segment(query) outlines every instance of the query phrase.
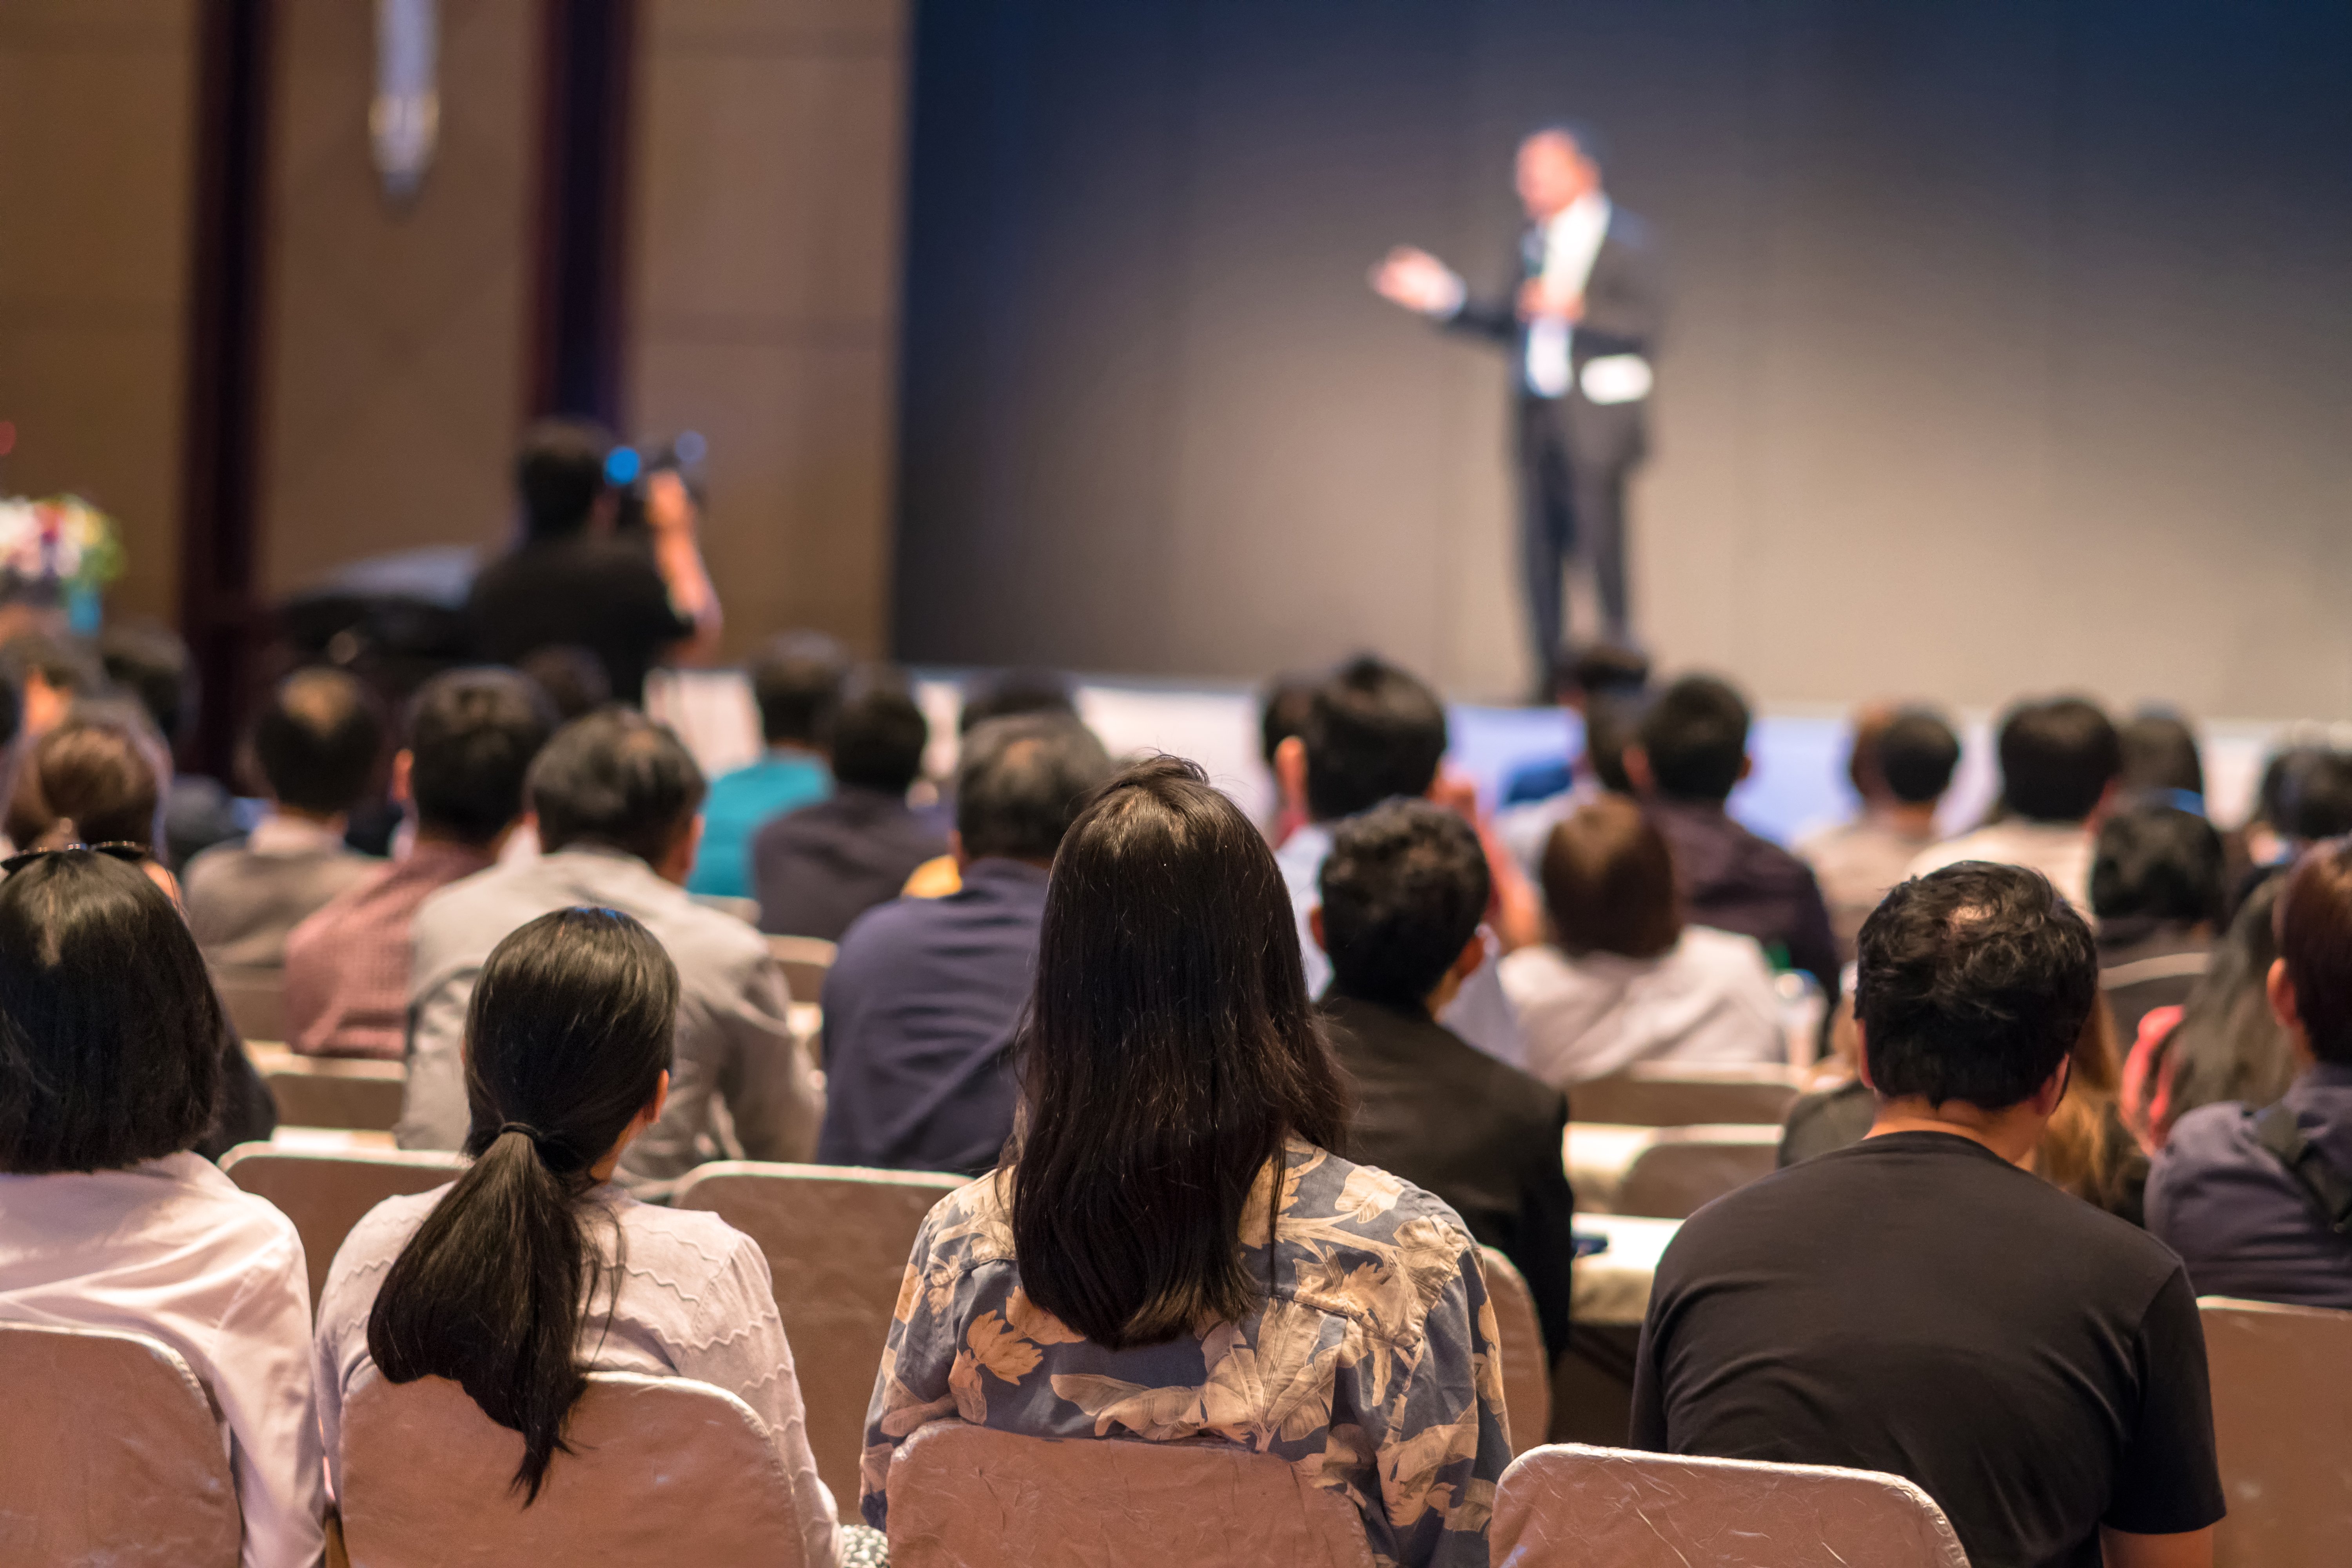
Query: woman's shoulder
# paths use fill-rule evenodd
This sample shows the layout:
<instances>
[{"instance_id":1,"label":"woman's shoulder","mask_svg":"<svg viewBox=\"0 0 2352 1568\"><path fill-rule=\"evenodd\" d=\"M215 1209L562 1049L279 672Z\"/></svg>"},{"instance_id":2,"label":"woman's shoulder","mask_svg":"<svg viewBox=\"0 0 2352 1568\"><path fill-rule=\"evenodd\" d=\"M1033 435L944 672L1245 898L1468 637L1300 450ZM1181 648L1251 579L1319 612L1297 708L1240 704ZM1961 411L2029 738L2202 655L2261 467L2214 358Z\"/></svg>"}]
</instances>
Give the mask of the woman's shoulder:
<instances>
[{"instance_id":1,"label":"woman's shoulder","mask_svg":"<svg viewBox=\"0 0 2352 1568\"><path fill-rule=\"evenodd\" d=\"M1428 1310L1462 1274L1477 1246L1454 1211L1435 1195L1378 1167L1356 1164L1321 1149L1294 1142L1288 1152L1275 1232L1277 1276L1292 1299L1322 1310L1360 1320L1372 1331L1398 1340L1418 1338ZM1254 1228L1246 1218L1243 1236L1250 1240Z\"/></svg>"}]
</instances>

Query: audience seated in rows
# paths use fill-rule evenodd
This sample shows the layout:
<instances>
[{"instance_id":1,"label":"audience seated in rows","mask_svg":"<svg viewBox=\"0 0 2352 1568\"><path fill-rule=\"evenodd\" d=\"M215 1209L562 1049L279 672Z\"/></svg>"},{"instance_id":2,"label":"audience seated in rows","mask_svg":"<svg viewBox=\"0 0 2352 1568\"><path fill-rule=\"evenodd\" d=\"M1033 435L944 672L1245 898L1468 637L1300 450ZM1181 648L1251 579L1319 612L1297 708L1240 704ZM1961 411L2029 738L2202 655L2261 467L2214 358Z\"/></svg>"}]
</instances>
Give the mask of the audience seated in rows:
<instances>
[{"instance_id":1,"label":"audience seated in rows","mask_svg":"<svg viewBox=\"0 0 2352 1568\"><path fill-rule=\"evenodd\" d=\"M1651 697L1651 660L1640 651L1603 643L1570 652L1553 673L1559 704L1578 715L1580 743L1572 756L1520 768L1506 780L1495 822L1496 832L1529 879L1539 878L1542 854L1552 828L1582 805L1604 793L1631 796L1633 789L1624 771L1624 753L1635 742L1640 721Z\"/></svg>"},{"instance_id":2,"label":"audience seated in rows","mask_svg":"<svg viewBox=\"0 0 2352 1568\"><path fill-rule=\"evenodd\" d=\"M372 869L297 925L287 940L283 990L289 1045L299 1054L400 1058L405 1052L412 951L409 933L417 909L434 891L492 866L522 817L525 774L553 728L553 713L541 690L516 671L484 667L446 672L426 682L410 702L406 746L394 757L391 797L413 810L415 835L404 856Z\"/></svg>"},{"instance_id":3,"label":"audience seated in rows","mask_svg":"<svg viewBox=\"0 0 2352 1568\"><path fill-rule=\"evenodd\" d=\"M2180 1261L2151 1237L2021 1171L2068 1089L2073 1048L2098 999L2095 948L2087 924L2041 874L2019 867L1959 864L1895 888L1861 932L1857 1015L1864 1077L1878 1099L1872 1134L1855 1145L1786 1168L1717 1200L1686 1220L1660 1261L1636 1365L1633 1444L1655 1451L1861 1468L1907 1476L1940 1504L1972 1563L2153 1568L2210 1562L2210 1528L2223 1512L2196 1296Z\"/></svg>"},{"instance_id":4,"label":"audience seated in rows","mask_svg":"<svg viewBox=\"0 0 2352 1568\"><path fill-rule=\"evenodd\" d=\"M1854 819L1810 836L1795 846L1795 853L1813 869L1828 908L1842 962L1852 963L1861 925L1891 888L1904 879L1910 863L1937 838L1937 813L1960 757L1959 739L1942 717L1927 709L1879 704L1864 708L1855 716L1846 775L1862 804Z\"/></svg>"},{"instance_id":5,"label":"audience seated in rows","mask_svg":"<svg viewBox=\"0 0 2352 1568\"><path fill-rule=\"evenodd\" d=\"M2279 1100L2298 1072L2289 1036L2275 1016L2267 994L2267 979L2279 955L2273 921L2280 880L2272 877L2250 891L2180 1006L2154 1008L2144 1016L2136 1038L2128 1042L2121 1094L2125 1117L2147 1147L2160 1148L2179 1116L2202 1106L2234 1100L2257 1110Z\"/></svg>"},{"instance_id":6,"label":"audience seated in rows","mask_svg":"<svg viewBox=\"0 0 2352 1568\"><path fill-rule=\"evenodd\" d=\"M854 678L831 725L832 796L775 816L756 832L751 852L761 931L837 942L860 915L897 896L918 868L948 850L945 835L908 804L908 790L920 775L930 731L920 710L896 672L873 669Z\"/></svg>"},{"instance_id":7,"label":"audience seated in rows","mask_svg":"<svg viewBox=\"0 0 2352 1568\"><path fill-rule=\"evenodd\" d=\"M1777 962L1811 974L1832 1005L1839 995L1841 964L1826 907L1812 871L1788 851L1748 830L1729 815L1726 804L1735 786L1752 771L1748 745L1751 716L1746 701L1728 684L1712 676L1694 675L1679 679L1651 704L1642 719L1636 744L1624 753L1628 775L1671 851L1683 916L1697 925L1754 937Z\"/></svg>"},{"instance_id":8,"label":"audience seated in rows","mask_svg":"<svg viewBox=\"0 0 2352 1568\"><path fill-rule=\"evenodd\" d=\"M1672 853L1657 826L1632 802L1613 795L1591 800L1553 829L1544 858L1542 884L1549 917L1547 942L1514 952L1501 960L1501 979L1525 1033L1528 1069L1546 1083L1562 1089L1646 1061L1714 1065L1785 1060L1786 1042L1770 965L1753 937L1685 922L1679 911Z\"/></svg>"},{"instance_id":9,"label":"audience seated in rows","mask_svg":"<svg viewBox=\"0 0 2352 1568\"><path fill-rule=\"evenodd\" d=\"M157 625L110 623L98 639L97 649L106 679L116 690L133 698L147 713L169 757L193 728L200 698L191 651L177 635ZM163 835L159 844L166 865L177 871L199 851L239 836L233 798L217 779L173 771L167 765Z\"/></svg>"},{"instance_id":10,"label":"audience seated in rows","mask_svg":"<svg viewBox=\"0 0 2352 1568\"><path fill-rule=\"evenodd\" d=\"M793 1363L761 1249L712 1215L640 1204L613 1182L625 1150L663 1117L682 987L678 969L643 923L610 909L563 909L537 917L500 941L481 969L466 1020L468 1169L452 1185L383 1202L354 1227L337 1254L320 1298L316 1343L319 1425L338 1497L347 1482L340 1444L342 1403L362 1379L378 1374L397 1384L433 1375L460 1382L490 1419L522 1434L523 1456L514 1480L527 1507L563 1450L562 1426L590 1369L694 1378L740 1396L764 1422L793 1491L810 1564L835 1561L835 1505L818 1478Z\"/></svg>"},{"instance_id":11,"label":"audience seated in rows","mask_svg":"<svg viewBox=\"0 0 2352 1568\"><path fill-rule=\"evenodd\" d=\"M1588 721L1595 702L1640 703L1646 695L1652 672L1651 658L1638 649L1604 642L1560 651L1551 672L1552 699L1561 709ZM1505 778L1498 803L1502 809L1550 799L1573 790L1581 780L1591 788L1590 744L1575 753L1517 766Z\"/></svg>"},{"instance_id":12,"label":"audience seated in rows","mask_svg":"<svg viewBox=\"0 0 2352 1568\"><path fill-rule=\"evenodd\" d=\"M308 1568L322 1552L320 1446L313 1415L308 1272L295 1226L265 1200L247 1194L194 1150L214 1131L226 1061L240 1059L200 953L171 900L139 868L110 853L74 848L36 853L0 880L0 1320L142 1332L176 1350L204 1384L224 1426L244 1531L246 1568Z\"/></svg>"},{"instance_id":13,"label":"audience seated in rows","mask_svg":"<svg viewBox=\"0 0 2352 1568\"><path fill-rule=\"evenodd\" d=\"M287 937L304 918L373 872L382 862L353 851L343 842L349 814L367 792L378 764L383 731L368 694L352 677L338 669L316 668L298 671L279 683L252 724L248 745L252 762L268 794L269 809L243 841L215 846L188 861L184 877L189 922L210 964L228 973L276 973L283 965Z\"/></svg>"},{"instance_id":14,"label":"audience seated in rows","mask_svg":"<svg viewBox=\"0 0 2352 1568\"><path fill-rule=\"evenodd\" d=\"M1330 966L1307 929L1310 911L1320 900L1318 879L1337 822L1396 796L1446 797L1465 807L1458 783L1441 774L1448 737L1445 710L1434 693L1412 676L1377 658L1364 655L1348 662L1320 685L1308 705L1304 731L1277 748L1276 769L1285 799L1301 809L1307 818L1277 852L1277 862L1293 901L1297 939L1304 951L1309 996L1319 996L1330 975ZM1458 1036L1498 1060L1516 1065L1524 1061L1524 1044L1517 1018L1491 962L1471 973L1439 1019ZM1486 849L1495 887L1496 948L1533 940L1540 923L1535 898L1506 851L1491 843Z\"/></svg>"},{"instance_id":15,"label":"audience seated in rows","mask_svg":"<svg viewBox=\"0 0 2352 1568\"><path fill-rule=\"evenodd\" d=\"M2206 965L2226 900L2224 850L2220 836L2201 815L2181 809L2166 797L2141 797L2108 814L2095 835L2090 877L2090 911L2095 916L2102 969L2102 988L2122 1040L2135 1040L2148 1012L2183 1004Z\"/></svg>"},{"instance_id":16,"label":"audience seated in rows","mask_svg":"<svg viewBox=\"0 0 2352 1568\"><path fill-rule=\"evenodd\" d=\"M1044 712L990 721L965 736L956 782L957 827L950 842L961 877L957 891L938 899L902 897L861 915L844 935L824 992L824 1047L828 1094L817 1156L824 1163L979 1173L995 1165L1013 1131L1018 1091L1008 1060L1031 993L1050 869L1070 822L1112 769L1100 742L1074 718Z\"/></svg>"},{"instance_id":17,"label":"audience seated in rows","mask_svg":"<svg viewBox=\"0 0 2352 1568\"><path fill-rule=\"evenodd\" d=\"M680 476L668 469L646 477L644 537L620 538L614 531L618 502L607 471L614 447L610 434L589 421L549 418L526 432L514 465L522 536L514 551L483 569L473 584L467 611L477 654L488 661L515 666L548 646L586 648L603 664L610 699L633 707L642 702L646 672L665 657L691 661L715 650L721 627L721 609L697 543L698 509Z\"/></svg>"},{"instance_id":18,"label":"audience seated in rows","mask_svg":"<svg viewBox=\"0 0 2352 1568\"><path fill-rule=\"evenodd\" d=\"M1488 961L1480 930L1491 887L1478 836L1457 813L1424 801L1400 798L1339 823L1320 875L1321 902L1310 917L1314 939L1328 957L1334 975L1321 1008L1331 1044L1355 1093L1346 1155L1424 1189L1451 1207L1478 1241L1502 1250L1528 1281L1546 1343L1554 1355L1567 1348L1572 1284L1574 1200L1561 1159L1570 1108L1563 1093L1479 1052L1434 1020L1468 975Z\"/></svg>"},{"instance_id":19,"label":"audience seated in rows","mask_svg":"<svg viewBox=\"0 0 2352 1568\"><path fill-rule=\"evenodd\" d=\"M747 669L766 751L759 760L714 779L703 809L705 828L688 889L698 894L739 898L753 897L752 840L761 826L779 815L825 797L834 786L826 752L848 666L847 655L836 640L821 633L803 632L777 638L751 659Z\"/></svg>"},{"instance_id":20,"label":"audience seated in rows","mask_svg":"<svg viewBox=\"0 0 2352 1568\"><path fill-rule=\"evenodd\" d=\"M991 720L1026 714L1042 714L1079 719L1076 690L1069 679L1055 670L1030 667L1017 667L971 679L963 688L958 721L959 740ZM941 897L953 892L958 885L957 865L952 856L943 852L914 869L901 890L915 897ZM928 812L944 832L953 825L955 812L952 781Z\"/></svg>"},{"instance_id":21,"label":"audience seated in rows","mask_svg":"<svg viewBox=\"0 0 2352 1568\"><path fill-rule=\"evenodd\" d=\"M2264 1109L2230 1102L2205 1105L2179 1116L2156 1161L2147 1193L2150 1228L2183 1258L2200 1291L2310 1306L2351 1309L2352 1305L2352 845L2337 839L2307 850L2284 879L2275 900L2276 959L2264 977L2268 1003L2289 1042L2299 1072L2281 1100Z\"/></svg>"},{"instance_id":22,"label":"audience seated in rows","mask_svg":"<svg viewBox=\"0 0 2352 1568\"><path fill-rule=\"evenodd\" d=\"M2002 783L1999 815L1985 826L1925 850L1908 868L1913 877L1966 859L2028 867L2041 871L2077 910L2089 910L2089 878L2095 823L2115 797L2122 762L2116 728L2098 706L2082 698L2063 697L2019 703L2003 717L1996 742Z\"/></svg>"},{"instance_id":23,"label":"audience seated in rows","mask_svg":"<svg viewBox=\"0 0 2352 1568\"><path fill-rule=\"evenodd\" d=\"M2202 816L2206 814L2204 768L2194 729L2183 717L2168 709L2146 707L2118 726L2118 794L2134 798L2160 797L2164 803Z\"/></svg>"},{"instance_id":24,"label":"audience seated in rows","mask_svg":"<svg viewBox=\"0 0 2352 1568\"><path fill-rule=\"evenodd\" d=\"M1027 1118L1005 1166L940 1201L922 1225L875 1384L862 1479L865 1519L885 1527L892 1452L923 1423L950 1416L1011 1432L1061 1438L1224 1439L1291 1461L1304 1482L1339 1493L1359 1510L1373 1557L1406 1568L1484 1566L1493 1489L1511 1455L1477 1244L1442 1202L1383 1172L1343 1161L1346 1094L1306 991L1290 897L1262 835L1192 764L1162 757L1117 775L1069 828L1046 891L1033 1016L1020 1046Z\"/></svg>"},{"instance_id":25,"label":"audience seated in rows","mask_svg":"<svg viewBox=\"0 0 2352 1568\"><path fill-rule=\"evenodd\" d=\"M469 1127L462 1043L468 1002L490 954L509 934L540 915L578 904L614 909L645 923L677 963L681 978L674 1081L662 1116L630 1145L619 1169L624 1183L658 1193L707 1155L716 1102L724 1102L742 1152L755 1159L803 1160L813 1152L821 1099L788 1023L789 988L764 940L744 921L694 902L681 886L693 858L704 778L673 733L628 709L611 707L559 729L531 764L525 791L545 851L537 858L481 872L431 895L414 915L407 1086L396 1139L405 1148L460 1149Z\"/></svg>"}]
</instances>

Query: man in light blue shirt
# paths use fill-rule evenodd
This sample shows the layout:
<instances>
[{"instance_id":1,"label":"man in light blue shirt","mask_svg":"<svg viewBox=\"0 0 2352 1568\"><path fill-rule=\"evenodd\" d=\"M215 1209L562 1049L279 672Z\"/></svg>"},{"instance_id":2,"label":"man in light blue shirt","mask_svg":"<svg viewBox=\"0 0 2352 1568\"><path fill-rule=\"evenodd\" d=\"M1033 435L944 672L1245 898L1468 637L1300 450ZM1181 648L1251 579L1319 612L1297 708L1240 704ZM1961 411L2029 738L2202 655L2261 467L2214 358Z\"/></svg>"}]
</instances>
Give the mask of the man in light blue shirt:
<instances>
[{"instance_id":1,"label":"man in light blue shirt","mask_svg":"<svg viewBox=\"0 0 2352 1568\"><path fill-rule=\"evenodd\" d=\"M850 661L836 640L817 632L802 632L779 637L751 660L747 670L760 712L767 751L761 759L716 779L704 804L704 837L687 886L690 893L747 899L754 897L750 852L751 838L762 825L783 813L830 796L834 786L824 747Z\"/></svg>"}]
</instances>

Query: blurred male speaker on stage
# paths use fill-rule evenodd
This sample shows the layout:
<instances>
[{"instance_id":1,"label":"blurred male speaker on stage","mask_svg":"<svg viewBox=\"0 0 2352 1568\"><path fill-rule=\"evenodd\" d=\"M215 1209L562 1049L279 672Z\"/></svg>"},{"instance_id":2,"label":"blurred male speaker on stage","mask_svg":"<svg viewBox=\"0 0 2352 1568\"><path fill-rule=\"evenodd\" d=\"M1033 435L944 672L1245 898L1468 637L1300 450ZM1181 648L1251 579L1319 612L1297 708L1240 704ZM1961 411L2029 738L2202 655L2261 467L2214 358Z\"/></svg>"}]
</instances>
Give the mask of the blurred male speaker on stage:
<instances>
[{"instance_id":1,"label":"blurred male speaker on stage","mask_svg":"<svg viewBox=\"0 0 2352 1568\"><path fill-rule=\"evenodd\" d=\"M1572 552L1580 553L1592 570L1606 641L1632 643L1626 565L1625 484L1646 450L1646 412L1653 379L1650 355L1663 309L1656 261L1642 221L1612 203L1604 191L1599 148L1591 132L1576 125L1552 125L1531 133L1517 149L1515 183L1527 216L1514 289L1494 300L1472 300L1460 275L1425 250L1400 246L1371 271L1372 286L1381 296L1447 327L1487 337L1513 350L1521 511L1521 554L1538 700L1549 700L1552 667L1565 639L1563 570Z\"/></svg>"}]
</instances>

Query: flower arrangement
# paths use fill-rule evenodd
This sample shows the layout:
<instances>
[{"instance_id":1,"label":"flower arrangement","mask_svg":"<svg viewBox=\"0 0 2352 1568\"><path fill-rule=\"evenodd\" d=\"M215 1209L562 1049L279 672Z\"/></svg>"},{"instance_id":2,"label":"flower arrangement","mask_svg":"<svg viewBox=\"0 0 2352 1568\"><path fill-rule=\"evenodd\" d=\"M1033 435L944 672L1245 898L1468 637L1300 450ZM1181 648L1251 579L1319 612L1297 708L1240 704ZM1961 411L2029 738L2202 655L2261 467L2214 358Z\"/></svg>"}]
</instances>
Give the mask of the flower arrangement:
<instances>
[{"instance_id":1,"label":"flower arrangement","mask_svg":"<svg viewBox=\"0 0 2352 1568\"><path fill-rule=\"evenodd\" d=\"M62 604L75 622L96 619L99 591L121 574L125 562L116 524L109 515L77 496L64 495L38 500L0 498L0 602Z\"/></svg>"}]
</instances>

